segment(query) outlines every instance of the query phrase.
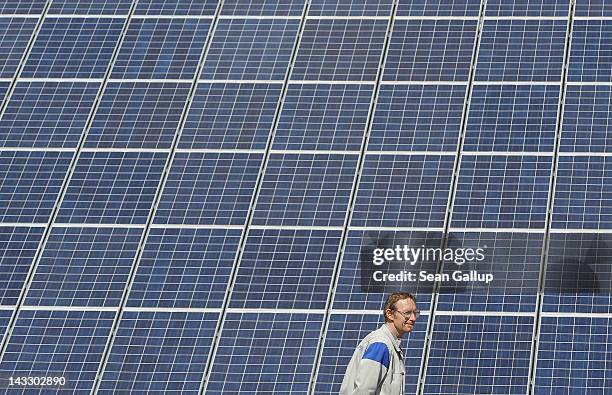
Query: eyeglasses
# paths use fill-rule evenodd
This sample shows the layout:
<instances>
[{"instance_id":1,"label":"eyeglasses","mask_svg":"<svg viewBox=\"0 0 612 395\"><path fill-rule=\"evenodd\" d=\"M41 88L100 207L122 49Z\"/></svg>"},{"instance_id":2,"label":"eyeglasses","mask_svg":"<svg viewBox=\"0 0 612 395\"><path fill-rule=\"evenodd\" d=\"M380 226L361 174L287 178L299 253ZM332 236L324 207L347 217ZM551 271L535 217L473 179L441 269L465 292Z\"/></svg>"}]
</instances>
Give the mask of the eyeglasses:
<instances>
[{"instance_id":1,"label":"eyeglasses","mask_svg":"<svg viewBox=\"0 0 612 395\"><path fill-rule=\"evenodd\" d=\"M414 313L415 319L418 319L420 315L420 311L417 309L418 310L403 312L396 310L394 310L401 314L404 318L409 319Z\"/></svg>"}]
</instances>

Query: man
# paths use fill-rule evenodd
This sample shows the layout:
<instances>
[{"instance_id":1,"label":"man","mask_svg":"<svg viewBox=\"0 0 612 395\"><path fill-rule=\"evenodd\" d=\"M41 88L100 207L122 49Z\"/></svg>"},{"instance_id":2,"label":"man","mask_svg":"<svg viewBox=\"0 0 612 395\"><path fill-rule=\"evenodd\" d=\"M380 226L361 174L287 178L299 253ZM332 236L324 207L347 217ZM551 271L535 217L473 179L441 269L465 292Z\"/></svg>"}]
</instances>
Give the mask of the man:
<instances>
[{"instance_id":1,"label":"man","mask_svg":"<svg viewBox=\"0 0 612 395\"><path fill-rule=\"evenodd\" d=\"M390 295L385 304L383 310L385 322L380 328L367 335L358 346L351 359L346 371L339 395L404 395L404 376L405 372L404 357L400 345L401 337L405 334L412 331L419 314L416 305L416 299L411 293L399 292Z\"/></svg>"}]
</instances>

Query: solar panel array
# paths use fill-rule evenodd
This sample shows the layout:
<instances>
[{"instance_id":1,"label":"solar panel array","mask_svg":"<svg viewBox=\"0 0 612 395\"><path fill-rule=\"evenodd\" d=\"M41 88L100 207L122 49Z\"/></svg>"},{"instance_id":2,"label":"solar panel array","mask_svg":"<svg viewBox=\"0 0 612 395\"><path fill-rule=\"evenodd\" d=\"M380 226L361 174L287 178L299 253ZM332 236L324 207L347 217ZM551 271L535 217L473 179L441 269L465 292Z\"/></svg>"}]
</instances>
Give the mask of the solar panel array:
<instances>
[{"instance_id":1,"label":"solar panel array","mask_svg":"<svg viewBox=\"0 0 612 395\"><path fill-rule=\"evenodd\" d=\"M602 394L612 392L612 122L612 4L599 0L132 0L6 0L0 8L0 391L14 393L220 393L338 394L345 368L359 340L382 323L380 309L389 290L364 288L363 261L374 248L408 244L428 247L487 248L482 267L496 275L495 285L448 289L442 284L410 286L423 313L414 330L402 341L406 356L406 394ZM19 385L14 377L65 377L62 386Z\"/></svg>"}]
</instances>

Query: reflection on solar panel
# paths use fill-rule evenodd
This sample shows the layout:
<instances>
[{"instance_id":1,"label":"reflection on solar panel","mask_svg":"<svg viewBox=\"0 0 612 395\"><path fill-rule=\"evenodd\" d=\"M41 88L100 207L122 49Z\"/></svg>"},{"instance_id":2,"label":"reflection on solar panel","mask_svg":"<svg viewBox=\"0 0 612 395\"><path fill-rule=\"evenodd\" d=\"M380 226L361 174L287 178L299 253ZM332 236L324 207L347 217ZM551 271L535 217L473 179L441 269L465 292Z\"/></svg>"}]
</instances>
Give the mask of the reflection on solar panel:
<instances>
[{"instance_id":1,"label":"reflection on solar panel","mask_svg":"<svg viewBox=\"0 0 612 395\"><path fill-rule=\"evenodd\" d=\"M405 394L606 394L612 390L610 319L612 312L612 136L612 1L595 0L0 0L0 392L49 393L337 394L349 360L361 338L384 323L380 309L391 291L413 291L423 314L403 343L406 353ZM7 388L9 378L13 376L66 378L64 386Z\"/></svg>"}]
</instances>

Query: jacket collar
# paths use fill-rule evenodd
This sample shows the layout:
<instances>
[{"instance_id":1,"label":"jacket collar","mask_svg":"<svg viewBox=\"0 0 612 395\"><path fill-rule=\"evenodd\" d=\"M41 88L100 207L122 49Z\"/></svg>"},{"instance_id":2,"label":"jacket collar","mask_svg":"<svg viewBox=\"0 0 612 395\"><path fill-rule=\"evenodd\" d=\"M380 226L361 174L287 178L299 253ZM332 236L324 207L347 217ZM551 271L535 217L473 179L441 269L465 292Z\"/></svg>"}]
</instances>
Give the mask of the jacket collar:
<instances>
[{"instance_id":1,"label":"jacket collar","mask_svg":"<svg viewBox=\"0 0 612 395\"><path fill-rule=\"evenodd\" d=\"M390 330L386 324L387 323L383 323L382 327L380 329L391 341L396 351L401 352L401 339L397 338Z\"/></svg>"}]
</instances>

